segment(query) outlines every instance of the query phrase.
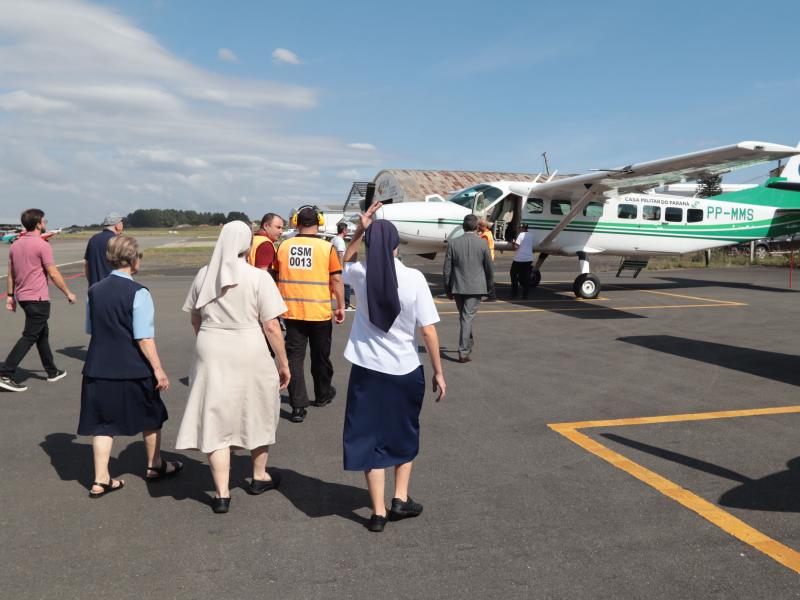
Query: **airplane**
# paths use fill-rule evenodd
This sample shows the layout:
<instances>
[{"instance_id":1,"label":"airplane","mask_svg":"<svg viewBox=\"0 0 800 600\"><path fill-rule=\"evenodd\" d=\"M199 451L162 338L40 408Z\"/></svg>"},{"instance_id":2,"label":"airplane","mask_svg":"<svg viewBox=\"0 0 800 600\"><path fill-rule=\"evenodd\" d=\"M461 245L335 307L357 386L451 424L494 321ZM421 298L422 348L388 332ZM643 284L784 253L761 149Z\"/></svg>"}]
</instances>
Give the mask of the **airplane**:
<instances>
[{"instance_id":1,"label":"airplane","mask_svg":"<svg viewBox=\"0 0 800 600\"><path fill-rule=\"evenodd\" d=\"M4 243L12 244L14 242L20 237L26 233L23 229L19 231L14 231L5 233L0 240ZM41 238L47 242L53 236L61 232L61 229L56 229L54 230L49 230L41 234Z\"/></svg>"},{"instance_id":2,"label":"airplane","mask_svg":"<svg viewBox=\"0 0 800 600\"><path fill-rule=\"evenodd\" d=\"M486 182L457 192L444 203L408 202L381 206L375 217L393 221L400 235L402 253L420 255L431 259L446 248L447 241L464 233L460 226L465 215L472 213L485 218L493 225L497 251L509 250L522 224L527 225L534 238L538 257L533 270L532 285L538 285L541 280L540 268L549 255L577 256L580 273L574 280L573 291L578 298L595 299L601 291L601 280L591 271L589 257L595 255L615 255L641 261L655 255L676 255L725 246L770 236L800 233L800 148L756 141L745 142L651 161L560 178L538 176L534 182L506 181ZM763 184L703 199L651 192L660 186L726 173L732 170L792 156L779 177L771 177Z\"/></svg>"}]
</instances>

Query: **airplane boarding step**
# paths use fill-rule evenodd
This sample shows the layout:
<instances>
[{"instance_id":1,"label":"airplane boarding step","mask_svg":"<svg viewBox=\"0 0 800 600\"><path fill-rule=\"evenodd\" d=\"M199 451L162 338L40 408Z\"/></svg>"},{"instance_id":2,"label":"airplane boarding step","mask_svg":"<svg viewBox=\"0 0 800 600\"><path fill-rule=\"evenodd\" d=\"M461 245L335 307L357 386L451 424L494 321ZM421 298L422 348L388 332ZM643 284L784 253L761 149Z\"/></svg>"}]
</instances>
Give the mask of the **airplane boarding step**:
<instances>
[{"instance_id":1,"label":"airplane boarding step","mask_svg":"<svg viewBox=\"0 0 800 600\"><path fill-rule=\"evenodd\" d=\"M621 261L620 266L615 277L619 277L623 271L633 271L632 278L636 278L643 269L647 266L649 259L641 259L623 258Z\"/></svg>"}]
</instances>

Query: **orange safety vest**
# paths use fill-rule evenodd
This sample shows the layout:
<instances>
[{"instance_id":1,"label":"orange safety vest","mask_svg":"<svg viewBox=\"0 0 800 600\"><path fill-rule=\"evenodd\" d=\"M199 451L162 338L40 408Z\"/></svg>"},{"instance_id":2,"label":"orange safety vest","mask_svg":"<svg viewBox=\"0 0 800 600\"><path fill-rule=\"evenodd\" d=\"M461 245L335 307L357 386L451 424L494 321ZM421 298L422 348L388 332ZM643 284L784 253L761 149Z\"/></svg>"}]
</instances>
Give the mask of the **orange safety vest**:
<instances>
[{"instance_id":1,"label":"orange safety vest","mask_svg":"<svg viewBox=\"0 0 800 600\"><path fill-rule=\"evenodd\" d=\"M282 242L277 251L278 274L277 285L288 310L282 315L284 318L308 321L326 321L332 318L330 282L330 267L332 244L320 238L309 236L297 236Z\"/></svg>"},{"instance_id":2,"label":"orange safety vest","mask_svg":"<svg viewBox=\"0 0 800 600\"><path fill-rule=\"evenodd\" d=\"M495 246L492 232L488 229L485 231L479 233L479 237L486 240L489 248L492 260L496 259L495 258L494 246Z\"/></svg>"},{"instance_id":3,"label":"orange safety vest","mask_svg":"<svg viewBox=\"0 0 800 600\"><path fill-rule=\"evenodd\" d=\"M274 249L274 243L267 236L254 235L253 238L251 247L250 252L247 259L249 264L255 266L255 262L256 254L258 249L262 243L269 243L273 244Z\"/></svg>"}]
</instances>

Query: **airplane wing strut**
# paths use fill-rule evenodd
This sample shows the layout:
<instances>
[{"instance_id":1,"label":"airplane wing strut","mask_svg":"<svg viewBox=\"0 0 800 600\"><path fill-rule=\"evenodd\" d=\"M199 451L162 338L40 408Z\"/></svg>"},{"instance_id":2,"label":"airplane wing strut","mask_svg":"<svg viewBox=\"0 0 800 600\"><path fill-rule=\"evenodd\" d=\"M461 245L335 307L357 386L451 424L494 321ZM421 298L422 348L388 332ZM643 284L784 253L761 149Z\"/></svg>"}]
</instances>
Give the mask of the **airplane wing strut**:
<instances>
[{"instance_id":1,"label":"airplane wing strut","mask_svg":"<svg viewBox=\"0 0 800 600\"><path fill-rule=\"evenodd\" d=\"M552 243L553 241L567 225L573 221L588 205L599 192L594 189L597 185L591 185L588 190L584 193L574 205L572 209L550 232L537 246L546 248L548 244Z\"/></svg>"}]
</instances>

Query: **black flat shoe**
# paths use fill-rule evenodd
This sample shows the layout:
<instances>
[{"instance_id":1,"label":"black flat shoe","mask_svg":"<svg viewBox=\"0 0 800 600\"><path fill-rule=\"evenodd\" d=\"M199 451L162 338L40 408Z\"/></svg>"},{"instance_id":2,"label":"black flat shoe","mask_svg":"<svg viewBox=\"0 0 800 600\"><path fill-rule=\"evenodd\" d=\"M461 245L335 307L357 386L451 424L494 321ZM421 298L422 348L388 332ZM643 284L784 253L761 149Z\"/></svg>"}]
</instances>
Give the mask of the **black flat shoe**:
<instances>
[{"instance_id":1,"label":"black flat shoe","mask_svg":"<svg viewBox=\"0 0 800 600\"><path fill-rule=\"evenodd\" d=\"M302 423L307 415L307 410L304 408L293 408L292 413L289 419L291 423Z\"/></svg>"},{"instance_id":2,"label":"black flat shoe","mask_svg":"<svg viewBox=\"0 0 800 600\"><path fill-rule=\"evenodd\" d=\"M330 385L329 392L325 398L321 400L317 399L310 404L313 406L318 407L322 407L330 404L333 399L336 395L337 391L335 387L331 386Z\"/></svg>"},{"instance_id":3,"label":"black flat shoe","mask_svg":"<svg viewBox=\"0 0 800 600\"><path fill-rule=\"evenodd\" d=\"M145 478L148 481L152 481L175 476L180 473L184 465L179 461L168 461L162 460L160 467L147 467L146 470L148 473ZM174 468L170 471L168 470L170 465ZM155 473L155 475L151 475L150 473Z\"/></svg>"},{"instance_id":4,"label":"black flat shoe","mask_svg":"<svg viewBox=\"0 0 800 600\"><path fill-rule=\"evenodd\" d=\"M263 493L277 488L280 484L281 476L276 473L271 474L271 480L257 480L253 479L246 491L252 495L259 495Z\"/></svg>"},{"instance_id":5,"label":"black flat shoe","mask_svg":"<svg viewBox=\"0 0 800 600\"><path fill-rule=\"evenodd\" d=\"M368 530L372 532L383 532L387 521L387 517L373 514L370 519L367 525Z\"/></svg>"},{"instance_id":6,"label":"black flat shoe","mask_svg":"<svg viewBox=\"0 0 800 600\"><path fill-rule=\"evenodd\" d=\"M212 509L214 513L221 514L227 513L229 511L231 499L230 497L226 498L220 498L216 497L212 499Z\"/></svg>"},{"instance_id":7,"label":"black flat shoe","mask_svg":"<svg viewBox=\"0 0 800 600\"><path fill-rule=\"evenodd\" d=\"M409 496L405 502L402 501L398 498L392 498L391 508L389 512L389 520L395 521L420 515L423 510L423 505L415 501Z\"/></svg>"}]
</instances>

